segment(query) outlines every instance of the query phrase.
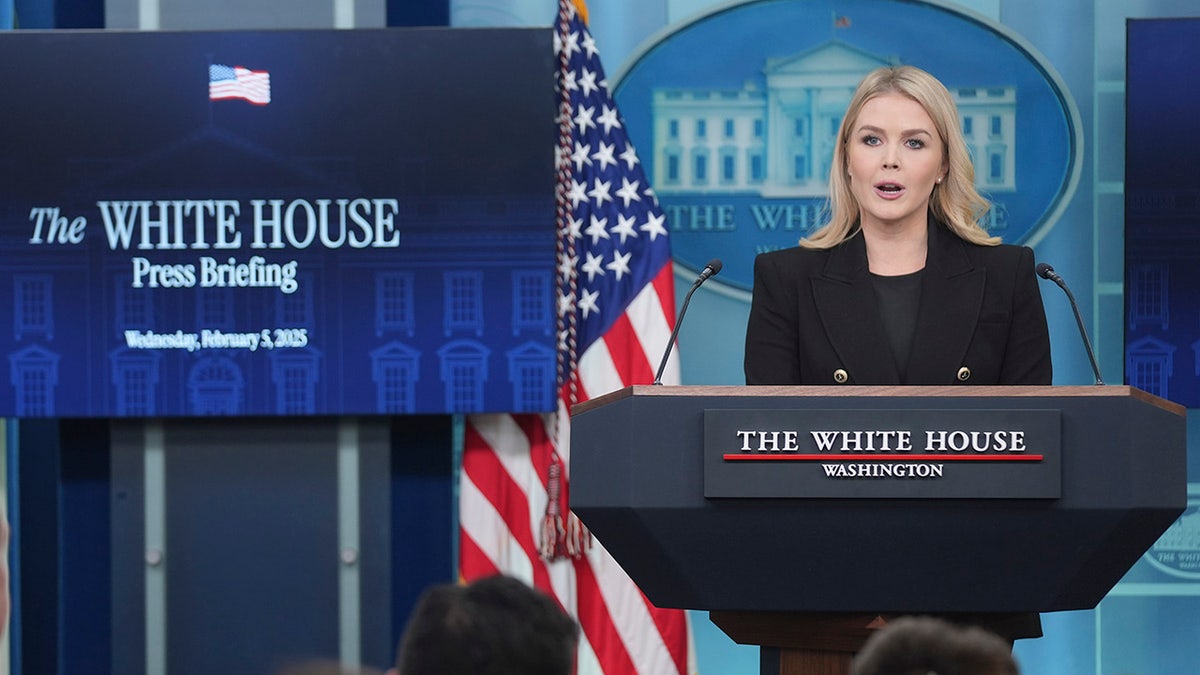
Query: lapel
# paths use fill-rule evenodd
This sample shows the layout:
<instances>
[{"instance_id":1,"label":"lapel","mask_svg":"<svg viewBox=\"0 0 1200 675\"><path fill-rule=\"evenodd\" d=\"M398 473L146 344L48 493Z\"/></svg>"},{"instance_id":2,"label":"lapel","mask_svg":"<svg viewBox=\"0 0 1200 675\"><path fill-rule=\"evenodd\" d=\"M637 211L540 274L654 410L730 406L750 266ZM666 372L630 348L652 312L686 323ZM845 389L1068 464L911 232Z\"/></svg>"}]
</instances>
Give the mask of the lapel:
<instances>
[{"instance_id":1,"label":"lapel","mask_svg":"<svg viewBox=\"0 0 1200 675\"><path fill-rule=\"evenodd\" d=\"M901 380L885 335L877 305L877 298L869 275L864 238L860 232L831 250L822 273L813 279L814 302L827 336L842 364L849 374L851 384L899 384ZM832 374L818 374L823 378Z\"/></svg>"},{"instance_id":2,"label":"lapel","mask_svg":"<svg viewBox=\"0 0 1200 675\"><path fill-rule=\"evenodd\" d=\"M967 244L931 218L929 226L929 247L912 349L904 380L910 384L937 384L952 383L963 362L977 325L983 298L986 276L984 268L975 268L967 256Z\"/></svg>"}]
</instances>

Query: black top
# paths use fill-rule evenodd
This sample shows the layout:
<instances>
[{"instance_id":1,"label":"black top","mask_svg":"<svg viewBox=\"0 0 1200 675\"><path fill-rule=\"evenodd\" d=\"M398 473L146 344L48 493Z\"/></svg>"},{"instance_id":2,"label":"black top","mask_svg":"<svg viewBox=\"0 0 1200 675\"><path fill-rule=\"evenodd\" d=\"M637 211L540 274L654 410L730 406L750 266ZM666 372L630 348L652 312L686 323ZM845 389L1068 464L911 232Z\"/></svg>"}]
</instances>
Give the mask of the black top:
<instances>
[{"instance_id":1,"label":"black top","mask_svg":"<svg viewBox=\"0 0 1200 675\"><path fill-rule=\"evenodd\" d=\"M916 328L916 320L920 303L922 269L912 273L894 276L885 276L872 273L871 278L878 301L880 314L902 382L906 381L907 365Z\"/></svg>"}]
</instances>

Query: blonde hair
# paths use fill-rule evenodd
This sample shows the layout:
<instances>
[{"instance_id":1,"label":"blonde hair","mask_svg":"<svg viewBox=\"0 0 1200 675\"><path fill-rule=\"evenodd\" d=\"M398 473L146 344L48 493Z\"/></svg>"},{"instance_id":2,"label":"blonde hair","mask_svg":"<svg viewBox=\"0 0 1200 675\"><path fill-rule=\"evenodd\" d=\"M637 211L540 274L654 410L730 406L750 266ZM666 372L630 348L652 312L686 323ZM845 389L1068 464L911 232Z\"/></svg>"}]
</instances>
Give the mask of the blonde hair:
<instances>
[{"instance_id":1,"label":"blonde hair","mask_svg":"<svg viewBox=\"0 0 1200 675\"><path fill-rule=\"evenodd\" d=\"M980 223L991 205L974 187L974 169L961 129L957 110L952 97L944 85L929 73L912 66L885 66L872 71L860 83L841 122L830 171L829 221L810 236L801 239L800 246L824 250L838 245L859 231L860 208L851 190L848 178L848 146L852 129L865 102L884 94L898 94L910 98L922 106L932 120L944 148L947 171L941 183L935 186L929 202L930 213L962 239L975 244L996 246L1001 239L987 233Z\"/></svg>"}]
</instances>

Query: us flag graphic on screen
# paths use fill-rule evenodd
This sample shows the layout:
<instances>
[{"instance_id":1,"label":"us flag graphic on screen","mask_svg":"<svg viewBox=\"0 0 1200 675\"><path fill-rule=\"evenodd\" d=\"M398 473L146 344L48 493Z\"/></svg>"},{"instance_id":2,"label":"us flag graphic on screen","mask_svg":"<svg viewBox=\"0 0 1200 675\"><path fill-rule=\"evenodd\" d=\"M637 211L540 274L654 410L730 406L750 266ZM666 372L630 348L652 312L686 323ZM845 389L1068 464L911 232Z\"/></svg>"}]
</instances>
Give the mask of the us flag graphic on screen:
<instances>
[{"instance_id":1,"label":"us flag graphic on screen","mask_svg":"<svg viewBox=\"0 0 1200 675\"><path fill-rule=\"evenodd\" d=\"M240 66L232 66L217 64L209 64L209 100L224 100L239 99L258 105L266 105L270 103L271 96L269 71L253 70Z\"/></svg>"},{"instance_id":2,"label":"us flag graphic on screen","mask_svg":"<svg viewBox=\"0 0 1200 675\"><path fill-rule=\"evenodd\" d=\"M460 501L460 573L467 580L498 573L513 575L554 596L581 624L578 673L686 674L695 670L686 612L656 608L568 509L570 405L634 384L651 384L674 323L674 294L667 224L608 89L595 44L587 28L584 3L560 0L555 40L558 59L559 141L555 156L557 173L559 406L557 413L542 415L473 415L466 422ZM679 365L672 356L661 381L679 383Z\"/></svg>"}]
</instances>

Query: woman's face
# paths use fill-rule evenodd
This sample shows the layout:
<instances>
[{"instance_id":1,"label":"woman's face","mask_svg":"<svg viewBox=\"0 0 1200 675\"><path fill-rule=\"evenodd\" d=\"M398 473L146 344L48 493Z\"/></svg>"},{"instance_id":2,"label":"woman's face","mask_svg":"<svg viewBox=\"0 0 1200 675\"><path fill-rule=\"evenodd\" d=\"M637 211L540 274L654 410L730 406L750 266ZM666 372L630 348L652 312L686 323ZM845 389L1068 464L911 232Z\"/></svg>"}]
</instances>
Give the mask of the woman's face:
<instances>
[{"instance_id":1,"label":"woman's face","mask_svg":"<svg viewBox=\"0 0 1200 675\"><path fill-rule=\"evenodd\" d=\"M850 132L847 150L848 170L851 190L860 208L862 227L867 228L902 229L925 226L931 193L946 171L945 148L928 113L918 102L899 94L884 94L868 100L863 106Z\"/></svg>"}]
</instances>

